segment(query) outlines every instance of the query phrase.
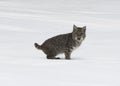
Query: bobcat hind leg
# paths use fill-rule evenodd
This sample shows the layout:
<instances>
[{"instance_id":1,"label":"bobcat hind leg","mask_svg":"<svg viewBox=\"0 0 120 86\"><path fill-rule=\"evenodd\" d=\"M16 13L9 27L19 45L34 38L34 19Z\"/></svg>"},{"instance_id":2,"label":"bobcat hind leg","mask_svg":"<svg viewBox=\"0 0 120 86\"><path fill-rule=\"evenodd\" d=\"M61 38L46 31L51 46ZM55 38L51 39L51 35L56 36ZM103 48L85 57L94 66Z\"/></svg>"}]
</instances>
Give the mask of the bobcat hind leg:
<instances>
[{"instance_id":1,"label":"bobcat hind leg","mask_svg":"<svg viewBox=\"0 0 120 86\"><path fill-rule=\"evenodd\" d=\"M61 59L58 57L47 55L47 59Z\"/></svg>"}]
</instances>

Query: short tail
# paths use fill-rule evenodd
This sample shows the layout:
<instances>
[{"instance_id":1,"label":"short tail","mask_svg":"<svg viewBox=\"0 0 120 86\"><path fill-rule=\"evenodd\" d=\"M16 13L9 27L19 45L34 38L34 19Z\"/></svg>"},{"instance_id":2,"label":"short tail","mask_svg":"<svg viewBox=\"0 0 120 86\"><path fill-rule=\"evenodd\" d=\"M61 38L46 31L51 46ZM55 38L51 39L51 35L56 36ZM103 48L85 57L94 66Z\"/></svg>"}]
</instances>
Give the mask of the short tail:
<instances>
[{"instance_id":1,"label":"short tail","mask_svg":"<svg viewBox=\"0 0 120 86\"><path fill-rule=\"evenodd\" d=\"M34 43L35 48L40 49L41 49L41 47L38 43Z\"/></svg>"}]
</instances>

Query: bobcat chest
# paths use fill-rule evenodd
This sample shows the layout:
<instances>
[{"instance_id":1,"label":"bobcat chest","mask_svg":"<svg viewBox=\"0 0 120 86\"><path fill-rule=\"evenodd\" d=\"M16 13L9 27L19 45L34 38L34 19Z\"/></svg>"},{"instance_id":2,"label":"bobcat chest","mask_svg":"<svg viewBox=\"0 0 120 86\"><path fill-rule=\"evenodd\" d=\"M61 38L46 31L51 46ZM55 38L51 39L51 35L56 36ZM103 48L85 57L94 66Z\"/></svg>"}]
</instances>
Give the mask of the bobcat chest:
<instances>
[{"instance_id":1,"label":"bobcat chest","mask_svg":"<svg viewBox=\"0 0 120 86\"><path fill-rule=\"evenodd\" d=\"M73 51L77 49L81 44L83 40L83 38L81 38L81 39L76 41L74 46L72 46L71 51Z\"/></svg>"},{"instance_id":2,"label":"bobcat chest","mask_svg":"<svg viewBox=\"0 0 120 86\"><path fill-rule=\"evenodd\" d=\"M74 46L76 47L72 47L71 51L77 50L76 49L80 46Z\"/></svg>"}]
</instances>

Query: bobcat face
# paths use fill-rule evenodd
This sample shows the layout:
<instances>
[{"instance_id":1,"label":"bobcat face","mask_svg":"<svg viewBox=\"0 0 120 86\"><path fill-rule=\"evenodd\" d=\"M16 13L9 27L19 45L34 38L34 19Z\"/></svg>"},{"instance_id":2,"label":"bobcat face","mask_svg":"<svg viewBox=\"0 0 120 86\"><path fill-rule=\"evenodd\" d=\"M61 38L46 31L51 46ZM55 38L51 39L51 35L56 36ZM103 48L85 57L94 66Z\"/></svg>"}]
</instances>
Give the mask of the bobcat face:
<instances>
[{"instance_id":1,"label":"bobcat face","mask_svg":"<svg viewBox=\"0 0 120 86\"><path fill-rule=\"evenodd\" d=\"M82 27L78 27L74 25L73 28L72 36L73 40L78 41L76 42L81 42L85 39L86 35L86 26Z\"/></svg>"}]
</instances>

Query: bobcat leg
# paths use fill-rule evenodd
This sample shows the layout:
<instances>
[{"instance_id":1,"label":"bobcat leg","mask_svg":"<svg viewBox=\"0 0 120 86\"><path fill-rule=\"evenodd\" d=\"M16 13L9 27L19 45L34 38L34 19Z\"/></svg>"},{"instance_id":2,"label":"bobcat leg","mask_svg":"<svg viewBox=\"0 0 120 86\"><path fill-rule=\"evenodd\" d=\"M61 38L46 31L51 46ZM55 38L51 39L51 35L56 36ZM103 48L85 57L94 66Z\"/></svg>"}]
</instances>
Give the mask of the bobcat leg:
<instances>
[{"instance_id":1,"label":"bobcat leg","mask_svg":"<svg viewBox=\"0 0 120 86\"><path fill-rule=\"evenodd\" d=\"M65 51L65 59L71 59L71 51Z\"/></svg>"},{"instance_id":2,"label":"bobcat leg","mask_svg":"<svg viewBox=\"0 0 120 86\"><path fill-rule=\"evenodd\" d=\"M59 57L51 56L50 57L48 54L47 59L61 59Z\"/></svg>"},{"instance_id":3,"label":"bobcat leg","mask_svg":"<svg viewBox=\"0 0 120 86\"><path fill-rule=\"evenodd\" d=\"M54 56L51 56L47 55L47 59L54 59Z\"/></svg>"}]
</instances>

